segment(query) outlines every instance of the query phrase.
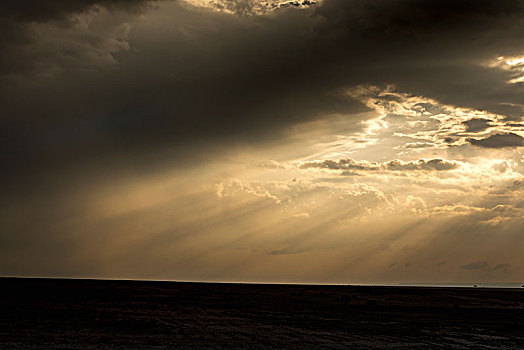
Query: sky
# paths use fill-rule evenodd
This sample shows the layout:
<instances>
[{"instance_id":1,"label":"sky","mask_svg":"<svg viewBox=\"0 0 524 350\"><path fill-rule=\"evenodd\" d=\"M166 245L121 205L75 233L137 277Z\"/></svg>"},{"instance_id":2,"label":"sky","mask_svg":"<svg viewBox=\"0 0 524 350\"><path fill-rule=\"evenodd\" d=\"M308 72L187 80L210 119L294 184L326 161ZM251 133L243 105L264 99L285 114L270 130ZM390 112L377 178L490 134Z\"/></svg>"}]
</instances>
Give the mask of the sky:
<instances>
[{"instance_id":1,"label":"sky","mask_svg":"<svg viewBox=\"0 0 524 350\"><path fill-rule=\"evenodd\" d=\"M319 0L315 1L203 0L154 1L138 0L37 0L0 3L0 276L35 276L243 282L377 284L422 283L521 283L524 275L524 6L523 0Z\"/></svg>"}]
</instances>

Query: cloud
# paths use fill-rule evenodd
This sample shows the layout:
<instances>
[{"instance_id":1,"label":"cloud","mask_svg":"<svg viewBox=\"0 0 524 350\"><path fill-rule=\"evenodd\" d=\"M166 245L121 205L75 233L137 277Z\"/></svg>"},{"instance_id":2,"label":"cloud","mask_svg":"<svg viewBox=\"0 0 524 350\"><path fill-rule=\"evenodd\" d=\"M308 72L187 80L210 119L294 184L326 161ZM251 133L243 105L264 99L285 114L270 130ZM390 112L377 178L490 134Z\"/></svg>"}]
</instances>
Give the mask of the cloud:
<instances>
[{"instance_id":1,"label":"cloud","mask_svg":"<svg viewBox=\"0 0 524 350\"><path fill-rule=\"evenodd\" d=\"M498 263L500 264L496 264L493 268L493 270L500 270L507 271L511 266L511 264L507 263Z\"/></svg>"},{"instance_id":2,"label":"cloud","mask_svg":"<svg viewBox=\"0 0 524 350\"><path fill-rule=\"evenodd\" d=\"M507 186L506 190L511 191L519 191L523 189L524 189L524 181L520 180L514 180L511 184Z\"/></svg>"},{"instance_id":3,"label":"cloud","mask_svg":"<svg viewBox=\"0 0 524 350\"><path fill-rule=\"evenodd\" d=\"M52 163L62 164L85 163L101 155L109 159L125 158L130 154L164 154L153 156L161 163L163 156L173 161L188 158L186 145L189 141L195 154L210 152L225 146L278 140L293 125L341 114L356 128L371 116L360 113L371 110L343 92L347 88L364 83L377 84L392 83L411 93L441 98L459 105L475 105L488 110L494 106L513 105L517 110L522 102L519 87L506 87L506 78L497 67L482 66L480 61L511 51L518 51L522 45L522 1L478 2L461 0L458 6L456 2L399 0L378 2L369 0L346 1L330 0L311 6L305 1L295 2L308 10L294 12L295 4L260 16L244 16L183 6L181 2L117 1L30 2L33 6L4 3L0 8L3 23L9 23L8 42L1 55L2 83L0 90L2 146L2 162L10 164L4 176L37 171ZM237 13L266 4L262 1L214 2ZM31 104L22 97L31 95Z\"/></svg>"},{"instance_id":4,"label":"cloud","mask_svg":"<svg viewBox=\"0 0 524 350\"><path fill-rule=\"evenodd\" d=\"M391 162L386 163L386 167L388 170L407 171L413 170L424 171L446 171L456 169L460 166L460 163L453 161L438 158L429 160L421 159L417 161L407 162L403 162L399 160L389 161Z\"/></svg>"},{"instance_id":5,"label":"cloud","mask_svg":"<svg viewBox=\"0 0 524 350\"><path fill-rule=\"evenodd\" d=\"M492 113L482 110L444 104L431 98L400 92L393 86L361 85L347 91L349 95L361 101L370 108L375 110L380 116L374 120L375 125L370 124L370 136L381 137L387 136L392 142L391 133L398 140L394 148L407 150L442 149L451 148L468 144L470 139L475 140L472 136L479 137L486 137L489 128L492 133L505 134L510 133L517 134L522 132L521 124L506 120L507 116Z\"/></svg>"},{"instance_id":6,"label":"cloud","mask_svg":"<svg viewBox=\"0 0 524 350\"><path fill-rule=\"evenodd\" d=\"M420 159L417 161L409 161L393 160L388 162L380 163L361 162L348 158L344 158L336 161L332 160L312 161L302 163L299 167L303 169L316 168L334 170L368 171L447 171L456 169L460 167L460 163L458 162L441 159L440 158L425 160L427 159Z\"/></svg>"},{"instance_id":7,"label":"cloud","mask_svg":"<svg viewBox=\"0 0 524 350\"><path fill-rule=\"evenodd\" d=\"M476 270L481 270L486 271L490 269L490 266L487 261L475 261L477 262L473 262L460 266L461 269Z\"/></svg>"},{"instance_id":8,"label":"cloud","mask_svg":"<svg viewBox=\"0 0 524 350\"><path fill-rule=\"evenodd\" d=\"M272 169L285 169L289 167L284 164L274 160L267 160L265 161L259 162L258 165L259 166L263 168Z\"/></svg>"},{"instance_id":9,"label":"cloud","mask_svg":"<svg viewBox=\"0 0 524 350\"><path fill-rule=\"evenodd\" d=\"M317 3L321 3L323 0L315 1L306 0L294 1L289 1L271 0L267 1L253 0L212 0L208 1L204 0L182 0L191 5L205 7L234 14L243 15L261 15L270 12L289 7L296 8L306 8L317 5Z\"/></svg>"},{"instance_id":10,"label":"cloud","mask_svg":"<svg viewBox=\"0 0 524 350\"><path fill-rule=\"evenodd\" d=\"M15 21L30 22L43 22L59 20L66 20L70 14L81 13L95 5L98 5L110 8L119 8L129 10L135 10L139 9L150 1L148 0L74 0L70 1L52 0L43 2L36 0L28 0L23 3L15 2L6 2L1 4L1 16Z\"/></svg>"},{"instance_id":11,"label":"cloud","mask_svg":"<svg viewBox=\"0 0 524 350\"><path fill-rule=\"evenodd\" d=\"M487 148L496 148L519 147L524 146L524 137L521 136L514 133L506 133L504 134L495 134L490 136L486 138L480 139L468 138L467 141L476 146Z\"/></svg>"},{"instance_id":12,"label":"cloud","mask_svg":"<svg viewBox=\"0 0 524 350\"><path fill-rule=\"evenodd\" d=\"M322 168L332 170L376 170L380 167L377 163L358 162L352 159L346 158L344 159L339 159L338 161L330 160L308 162L302 163L299 167L303 169L314 168Z\"/></svg>"},{"instance_id":13,"label":"cloud","mask_svg":"<svg viewBox=\"0 0 524 350\"><path fill-rule=\"evenodd\" d=\"M14 74L29 77L51 76L64 69L95 69L113 67L118 64L112 55L117 52L128 49L127 34L129 27L126 23L134 21L139 14L144 11L151 2L147 0L106 0L102 1L86 0L76 0L67 2L55 0L45 2L33 1L21 3L8 2L0 5L0 17L2 24L0 35L3 51L0 55L0 77Z\"/></svg>"},{"instance_id":14,"label":"cloud","mask_svg":"<svg viewBox=\"0 0 524 350\"><path fill-rule=\"evenodd\" d=\"M466 131L469 132L476 132L483 131L492 126L490 125L491 120L487 119L477 118L473 118L462 123L467 127Z\"/></svg>"},{"instance_id":15,"label":"cloud","mask_svg":"<svg viewBox=\"0 0 524 350\"><path fill-rule=\"evenodd\" d=\"M494 266L492 266L486 261L475 261L477 262L472 262L468 264L460 266L461 269L477 270L486 271L499 271L508 272L511 266L511 264L507 263L499 263Z\"/></svg>"},{"instance_id":16,"label":"cloud","mask_svg":"<svg viewBox=\"0 0 524 350\"><path fill-rule=\"evenodd\" d=\"M298 249L290 247L286 247L286 248L279 249L271 251L267 254L272 255L281 255L300 254L306 252L307 250Z\"/></svg>"}]
</instances>

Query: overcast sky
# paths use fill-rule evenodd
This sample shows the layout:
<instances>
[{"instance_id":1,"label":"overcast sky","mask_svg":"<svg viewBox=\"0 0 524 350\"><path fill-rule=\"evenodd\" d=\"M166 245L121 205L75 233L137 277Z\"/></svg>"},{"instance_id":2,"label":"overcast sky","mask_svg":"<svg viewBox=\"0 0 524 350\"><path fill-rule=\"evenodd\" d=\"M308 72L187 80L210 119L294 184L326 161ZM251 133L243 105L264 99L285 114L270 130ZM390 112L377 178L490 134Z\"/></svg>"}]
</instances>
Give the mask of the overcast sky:
<instances>
[{"instance_id":1,"label":"overcast sky","mask_svg":"<svg viewBox=\"0 0 524 350\"><path fill-rule=\"evenodd\" d=\"M195 0L164 1L84 0L15 1L0 4L0 261L0 275L303 283L462 283L521 282L524 270L524 0L325 0L321 1Z\"/></svg>"}]
</instances>

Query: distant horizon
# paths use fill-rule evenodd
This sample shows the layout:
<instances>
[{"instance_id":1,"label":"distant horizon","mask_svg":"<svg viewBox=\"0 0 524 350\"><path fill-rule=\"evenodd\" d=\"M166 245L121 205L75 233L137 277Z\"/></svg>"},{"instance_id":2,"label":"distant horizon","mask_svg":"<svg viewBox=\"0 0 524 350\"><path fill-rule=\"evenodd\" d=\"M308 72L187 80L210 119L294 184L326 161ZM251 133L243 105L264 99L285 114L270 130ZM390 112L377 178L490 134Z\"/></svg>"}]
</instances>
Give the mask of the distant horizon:
<instances>
[{"instance_id":1,"label":"distant horizon","mask_svg":"<svg viewBox=\"0 0 524 350\"><path fill-rule=\"evenodd\" d=\"M217 284L238 284L261 285L276 285L333 286L354 286L373 287L371 286L382 287L442 287L475 288L522 288L523 283L515 282L494 282L472 283L458 282L436 283L429 282L399 283L326 283L290 282L292 283L282 282L254 281L217 281L177 280L149 279L106 278L86 277L64 277L42 276L0 276L0 279L38 279L61 280L90 280L95 281L150 282L188 283Z\"/></svg>"}]
</instances>

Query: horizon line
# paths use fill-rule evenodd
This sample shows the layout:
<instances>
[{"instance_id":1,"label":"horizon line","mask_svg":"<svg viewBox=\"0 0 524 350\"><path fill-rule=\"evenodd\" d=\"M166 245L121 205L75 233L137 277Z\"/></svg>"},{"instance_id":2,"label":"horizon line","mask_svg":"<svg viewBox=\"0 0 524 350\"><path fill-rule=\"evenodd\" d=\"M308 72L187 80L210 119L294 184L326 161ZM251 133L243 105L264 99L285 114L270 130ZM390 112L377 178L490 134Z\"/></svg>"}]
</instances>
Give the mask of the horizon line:
<instances>
[{"instance_id":1,"label":"horizon line","mask_svg":"<svg viewBox=\"0 0 524 350\"><path fill-rule=\"evenodd\" d=\"M335 283L313 282L278 282L256 281L230 281L208 280L182 280L126 278L98 277L81 277L47 276L0 276L0 279L41 279L64 280L106 281L123 282L155 282L207 284L236 284L259 285L279 285L302 286L333 286L378 287L413 287L436 288L442 287L459 288L490 288L513 289L518 289L524 287L524 283L513 281L515 282L412 282L390 283Z\"/></svg>"}]
</instances>

